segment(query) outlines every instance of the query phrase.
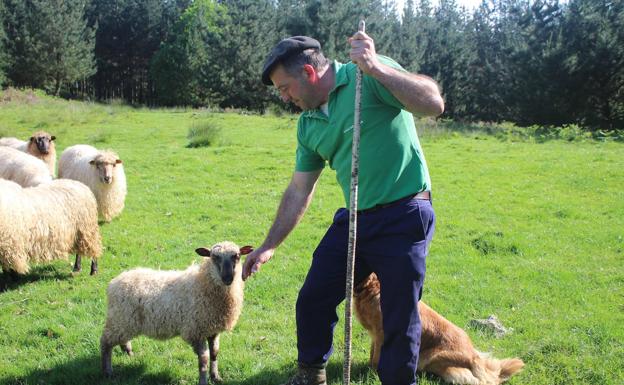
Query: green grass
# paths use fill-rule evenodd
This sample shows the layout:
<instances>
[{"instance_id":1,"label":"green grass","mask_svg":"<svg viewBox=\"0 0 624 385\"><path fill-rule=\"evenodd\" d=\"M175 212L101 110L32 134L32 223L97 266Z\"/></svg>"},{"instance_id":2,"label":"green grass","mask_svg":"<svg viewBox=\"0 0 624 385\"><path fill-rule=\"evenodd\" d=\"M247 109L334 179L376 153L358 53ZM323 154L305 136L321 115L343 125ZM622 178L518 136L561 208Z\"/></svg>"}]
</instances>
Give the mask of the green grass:
<instances>
[{"instance_id":1,"label":"green grass","mask_svg":"<svg viewBox=\"0 0 624 385\"><path fill-rule=\"evenodd\" d=\"M454 323L467 330L477 348L499 357L520 356L526 363L526 369L508 383L518 385L623 384L624 375L624 144L615 142L550 140L541 142L500 137L470 130L464 133L434 131L421 137L433 180L437 227L430 254L424 300ZM135 357L126 357L116 348L113 355L114 379L102 379L99 367L99 339L105 316L105 287L120 272L138 266L179 270L198 260L194 248L227 239L242 244L259 245L271 223L282 192L290 178L294 160L296 118L220 113L184 109L156 110L53 100L40 95L27 101L0 101L0 133L23 137L40 128L57 136L57 152L79 142L116 150L124 162L129 190L123 215L101 228L105 247L98 276L72 275L70 261L36 266L29 275L16 281L0 276L0 384L194 384L197 380L196 356L181 339L158 341L141 337L134 340ZM226 385L279 384L293 372L296 355L294 309L296 296L310 262L311 253L327 227L335 209L344 204L330 169L323 173L314 201L302 222L262 271L247 282L244 311L234 331L221 336L220 370ZM365 331L355 324L353 384L380 384L374 373L366 367L369 343ZM188 129L205 124L221 128L218 142L208 147L188 148ZM469 327L470 319L484 318L493 313L514 333L500 339ZM336 328L335 353L329 364L330 385L342 384L343 323ZM433 376L421 376L421 384L443 384Z\"/></svg>"}]
</instances>

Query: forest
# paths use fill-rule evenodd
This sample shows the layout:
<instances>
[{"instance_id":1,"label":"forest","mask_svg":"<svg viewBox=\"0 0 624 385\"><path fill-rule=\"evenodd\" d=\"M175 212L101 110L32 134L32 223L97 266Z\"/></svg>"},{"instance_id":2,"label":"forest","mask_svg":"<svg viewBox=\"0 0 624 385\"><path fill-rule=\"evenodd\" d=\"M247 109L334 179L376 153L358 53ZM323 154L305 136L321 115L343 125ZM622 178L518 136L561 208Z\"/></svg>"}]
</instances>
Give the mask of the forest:
<instances>
[{"instance_id":1,"label":"forest","mask_svg":"<svg viewBox=\"0 0 624 385\"><path fill-rule=\"evenodd\" d=\"M66 98L108 102L117 101L138 106L161 107L175 106L233 108L260 112L284 107L271 89L261 84L260 72L264 58L275 43L289 35L309 35L320 41L327 57L343 62L348 60L347 38L354 33L361 18L367 21L367 33L374 38L378 53L394 58L407 70L432 76L440 85L447 105L443 118L465 122L512 122L520 126L557 126L576 125L589 130L616 130L624 127L624 0L484 0L476 9L466 9L453 0L406 0L403 9L397 9L393 1L375 0L0 0L0 84L4 87L44 89L48 93Z\"/></svg>"}]
</instances>

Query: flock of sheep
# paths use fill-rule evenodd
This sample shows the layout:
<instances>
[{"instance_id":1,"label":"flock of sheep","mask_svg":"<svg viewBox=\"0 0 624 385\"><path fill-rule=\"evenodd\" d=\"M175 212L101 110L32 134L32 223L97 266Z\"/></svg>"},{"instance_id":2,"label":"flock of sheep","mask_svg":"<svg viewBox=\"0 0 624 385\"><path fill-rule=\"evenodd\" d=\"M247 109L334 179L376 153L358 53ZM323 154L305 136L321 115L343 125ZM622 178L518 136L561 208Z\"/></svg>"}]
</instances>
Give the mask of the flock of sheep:
<instances>
[{"instance_id":1,"label":"flock of sheep","mask_svg":"<svg viewBox=\"0 0 624 385\"><path fill-rule=\"evenodd\" d=\"M74 271L81 271L81 256L92 258L91 274L98 272L97 259L102 255L102 243L98 220L109 222L123 211L127 189L122 160L113 152L82 144L70 146L62 152L58 164L58 178L54 177L56 161L55 137L43 131L35 132L26 142L15 138L0 138L0 264L5 274L20 275L28 273L30 264L68 258L71 253L76 255ZM217 363L219 347L219 333L233 328L241 312L243 299L243 286L240 257L252 251L250 246L239 247L232 242L221 242L210 248L199 248L195 251L205 258L201 264L191 266L183 271L160 271L139 268L121 274L111 281L107 289L108 305L106 322L100 341L103 374L112 375L111 354L113 346L118 345L128 354L132 356L131 338L142 335L162 339L180 336L192 346L198 357L199 367L199 385L206 385L208 376L215 382L220 381Z\"/></svg>"}]
</instances>

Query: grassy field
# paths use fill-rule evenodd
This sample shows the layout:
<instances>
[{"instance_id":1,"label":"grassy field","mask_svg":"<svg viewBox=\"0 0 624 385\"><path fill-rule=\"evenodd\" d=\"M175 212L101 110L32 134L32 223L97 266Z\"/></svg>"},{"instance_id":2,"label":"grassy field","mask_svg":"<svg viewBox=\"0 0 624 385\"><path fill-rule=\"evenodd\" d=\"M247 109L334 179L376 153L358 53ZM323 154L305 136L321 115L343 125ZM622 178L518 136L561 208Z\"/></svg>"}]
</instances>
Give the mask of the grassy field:
<instances>
[{"instance_id":1,"label":"grassy field","mask_svg":"<svg viewBox=\"0 0 624 385\"><path fill-rule=\"evenodd\" d=\"M197 380L196 356L182 340L157 341L141 337L134 340L135 357L126 357L116 348L113 355L114 379L104 380L99 370L99 339L105 316L105 287L120 272L138 266L179 270L198 260L193 249L223 240L258 245L263 239L293 168L296 118L185 110L154 110L53 100L37 95L0 102L0 135L25 137L38 128L56 134L58 151L79 142L116 150L124 161L129 190L124 213L112 222L101 226L105 248L99 275L71 274L70 261L36 266L29 275L14 281L0 274L0 384L194 384ZM476 347L497 357L520 356L526 363L526 369L508 383L518 385L623 384L624 371L624 144L615 142L503 140L477 132L465 134L438 131L421 135L432 178L438 228L430 251L424 301L470 334ZM303 221L262 271L247 282L244 311L236 328L221 338L220 370L226 385L279 384L293 372L296 356L294 313L295 299L306 272L313 249L322 236L336 208L344 205L331 169L324 172L314 201ZM355 324L353 384L379 384L375 374L366 366L369 342L364 329ZM513 333L501 339L469 327L470 320L495 314ZM206 124L217 128L218 134L209 147L188 148L187 131ZM330 385L342 384L342 322L336 329L336 351L329 364ZM443 384L437 378L422 374L420 384Z\"/></svg>"}]
</instances>

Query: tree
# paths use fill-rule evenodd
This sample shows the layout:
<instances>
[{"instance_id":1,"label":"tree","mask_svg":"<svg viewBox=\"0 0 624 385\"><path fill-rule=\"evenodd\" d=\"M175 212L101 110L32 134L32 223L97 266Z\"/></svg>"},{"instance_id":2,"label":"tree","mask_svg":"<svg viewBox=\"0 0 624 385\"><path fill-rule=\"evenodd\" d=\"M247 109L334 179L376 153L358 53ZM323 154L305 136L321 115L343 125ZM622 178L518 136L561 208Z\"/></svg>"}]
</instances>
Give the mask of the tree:
<instances>
[{"instance_id":1,"label":"tree","mask_svg":"<svg viewBox=\"0 0 624 385\"><path fill-rule=\"evenodd\" d=\"M2 86L7 80L5 72L6 68L8 65L9 58L8 54L6 50L6 37L4 21L5 19L5 10L4 3L0 1L0 86Z\"/></svg>"},{"instance_id":2,"label":"tree","mask_svg":"<svg viewBox=\"0 0 624 385\"><path fill-rule=\"evenodd\" d=\"M584 0L572 0L565 14L563 25L564 45L567 56L562 67L568 74L566 86L562 91L570 100L570 113L576 122L590 127L608 129L624 127L624 5L623 1L604 2Z\"/></svg>"},{"instance_id":3,"label":"tree","mask_svg":"<svg viewBox=\"0 0 624 385\"><path fill-rule=\"evenodd\" d=\"M174 26L169 40L163 44L153 60L151 66L151 74L154 84L158 102L167 105L187 105L198 106L221 102L223 95L222 89L223 71L227 61L223 60L222 51L223 32L227 17L224 7L211 0L196 0L190 7L185 10L180 19Z\"/></svg>"},{"instance_id":4,"label":"tree","mask_svg":"<svg viewBox=\"0 0 624 385\"><path fill-rule=\"evenodd\" d=\"M6 0L8 18L9 52L15 58L9 75L15 84L43 88L58 96L63 85L93 75L94 69L93 46L94 48L93 30L87 27L84 13L87 0L31 0L27 2L16 0Z\"/></svg>"},{"instance_id":5,"label":"tree","mask_svg":"<svg viewBox=\"0 0 624 385\"><path fill-rule=\"evenodd\" d=\"M192 1L188 0L93 0L88 12L90 25L97 26L95 49L97 72L93 80L95 94L98 99L120 98L131 103L151 103L154 91L149 72L151 59L160 47L161 42L167 40L173 25Z\"/></svg>"},{"instance_id":6,"label":"tree","mask_svg":"<svg viewBox=\"0 0 624 385\"><path fill-rule=\"evenodd\" d=\"M269 88L262 84L260 77L263 64L266 56L273 46L283 35L278 25L278 12L272 0L227 0L222 2L228 8L229 21L223 34L223 41L222 56L226 58L226 65L220 70L223 72L222 81L223 98L220 104L224 107L236 107L262 111L276 98Z\"/></svg>"}]
</instances>

